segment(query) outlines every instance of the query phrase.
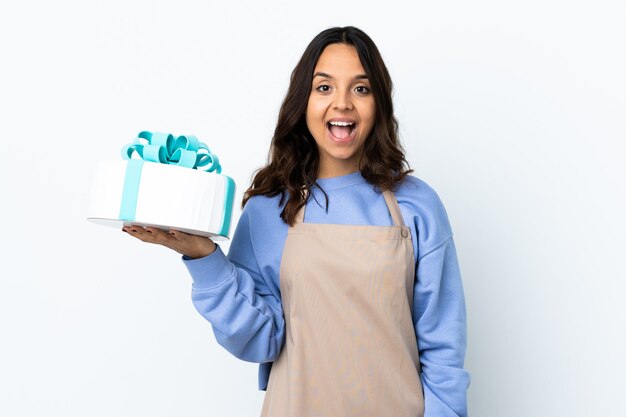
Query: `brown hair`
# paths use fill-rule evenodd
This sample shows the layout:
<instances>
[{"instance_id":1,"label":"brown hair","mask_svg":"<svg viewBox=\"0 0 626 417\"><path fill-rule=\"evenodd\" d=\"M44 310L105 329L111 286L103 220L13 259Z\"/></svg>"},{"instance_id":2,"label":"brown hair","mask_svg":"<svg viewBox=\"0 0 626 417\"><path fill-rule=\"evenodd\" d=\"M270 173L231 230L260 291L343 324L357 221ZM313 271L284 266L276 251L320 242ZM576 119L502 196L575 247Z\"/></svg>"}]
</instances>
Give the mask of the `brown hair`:
<instances>
[{"instance_id":1,"label":"brown hair","mask_svg":"<svg viewBox=\"0 0 626 417\"><path fill-rule=\"evenodd\" d=\"M315 184L319 166L319 155L316 142L306 126L306 110L311 89L314 69L321 54L326 46L335 43L342 43L354 46L371 85L376 105L376 116L374 126L364 145L359 164L361 175L370 183L382 189L393 189L395 183L400 181L411 172L398 138L398 124L393 111L392 94L392 82L387 69L376 46L369 36L354 26L331 28L323 31L310 42L292 73L288 90L280 109L277 123L270 147L267 164L255 171L251 186L244 193L242 208L253 195L275 196L281 194L280 205L284 201L286 191L290 197L280 215L284 222L293 226L297 212L306 204L305 195L310 195L310 188ZM328 207L328 195L322 190L326 198L326 207Z\"/></svg>"}]
</instances>

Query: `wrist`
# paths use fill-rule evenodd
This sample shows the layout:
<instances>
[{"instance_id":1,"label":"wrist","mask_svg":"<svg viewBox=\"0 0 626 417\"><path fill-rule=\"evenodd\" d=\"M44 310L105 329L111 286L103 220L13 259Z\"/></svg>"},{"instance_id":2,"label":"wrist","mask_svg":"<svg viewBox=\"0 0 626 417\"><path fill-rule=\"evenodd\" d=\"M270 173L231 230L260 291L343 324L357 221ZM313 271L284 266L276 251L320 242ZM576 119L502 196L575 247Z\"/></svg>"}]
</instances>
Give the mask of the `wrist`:
<instances>
[{"instance_id":1,"label":"wrist","mask_svg":"<svg viewBox=\"0 0 626 417\"><path fill-rule=\"evenodd\" d=\"M193 248L193 249L183 254L188 258L193 259L197 259L205 257L210 255L216 251L217 245L213 241L206 237L204 244L200 245L199 244L197 248Z\"/></svg>"}]
</instances>

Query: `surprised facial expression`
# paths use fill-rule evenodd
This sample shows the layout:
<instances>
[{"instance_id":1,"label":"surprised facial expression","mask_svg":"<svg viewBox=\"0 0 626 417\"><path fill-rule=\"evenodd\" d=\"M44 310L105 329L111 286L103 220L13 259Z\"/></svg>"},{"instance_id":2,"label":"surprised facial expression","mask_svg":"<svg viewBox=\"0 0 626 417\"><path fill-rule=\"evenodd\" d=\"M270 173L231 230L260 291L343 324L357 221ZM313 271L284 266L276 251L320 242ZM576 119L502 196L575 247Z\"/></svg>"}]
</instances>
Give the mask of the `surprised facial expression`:
<instances>
[{"instance_id":1,"label":"surprised facial expression","mask_svg":"<svg viewBox=\"0 0 626 417\"><path fill-rule=\"evenodd\" d=\"M364 70L355 47L347 44L337 43L328 45L319 57L314 73L306 114L307 127L315 140L320 154L320 169L318 174L320 178L344 175L359 170L358 163L364 144L374 125L376 111L374 98L369 81Z\"/></svg>"}]
</instances>

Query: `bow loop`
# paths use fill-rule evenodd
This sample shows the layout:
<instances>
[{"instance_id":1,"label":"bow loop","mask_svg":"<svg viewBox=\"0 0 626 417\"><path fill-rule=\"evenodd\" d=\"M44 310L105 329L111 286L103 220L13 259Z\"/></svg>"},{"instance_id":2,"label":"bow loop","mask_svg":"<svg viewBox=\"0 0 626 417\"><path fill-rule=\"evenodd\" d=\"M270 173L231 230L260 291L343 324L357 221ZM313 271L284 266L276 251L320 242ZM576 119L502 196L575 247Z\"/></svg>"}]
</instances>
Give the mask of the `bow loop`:
<instances>
[{"instance_id":1,"label":"bow loop","mask_svg":"<svg viewBox=\"0 0 626 417\"><path fill-rule=\"evenodd\" d=\"M210 151L207 145L201 142L194 135L182 135L177 137L168 133L141 131L133 143L125 145L122 149L122 157L127 160L132 158L133 154L137 153L142 160L158 163L170 164L193 169L201 169L208 172L216 171L217 175L221 173L221 168L218 157Z\"/></svg>"}]
</instances>

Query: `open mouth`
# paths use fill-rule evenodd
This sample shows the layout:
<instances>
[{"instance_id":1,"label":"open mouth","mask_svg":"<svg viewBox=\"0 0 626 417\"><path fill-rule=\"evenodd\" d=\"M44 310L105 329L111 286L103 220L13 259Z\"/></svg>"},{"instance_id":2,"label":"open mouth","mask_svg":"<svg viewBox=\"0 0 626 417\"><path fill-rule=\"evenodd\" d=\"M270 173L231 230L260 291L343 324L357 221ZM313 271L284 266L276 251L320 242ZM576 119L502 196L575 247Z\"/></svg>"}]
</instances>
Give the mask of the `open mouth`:
<instances>
[{"instance_id":1,"label":"open mouth","mask_svg":"<svg viewBox=\"0 0 626 417\"><path fill-rule=\"evenodd\" d=\"M357 124L356 122L347 122L331 121L327 123L327 128L330 133L332 137L339 141L344 141L348 140L353 137L356 130Z\"/></svg>"}]
</instances>

